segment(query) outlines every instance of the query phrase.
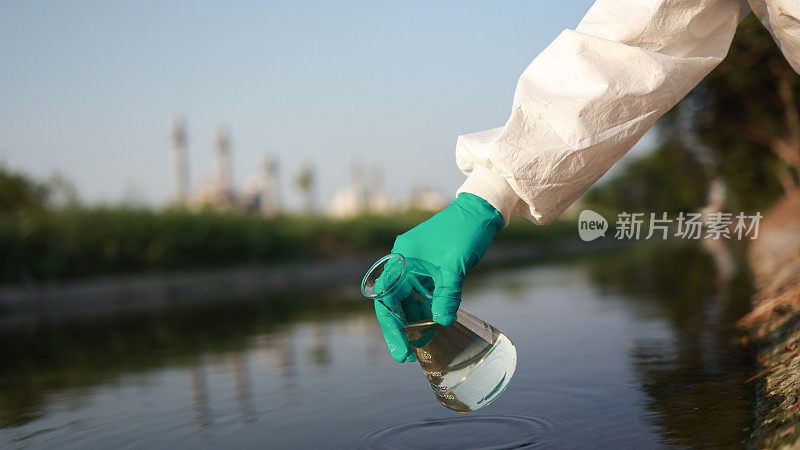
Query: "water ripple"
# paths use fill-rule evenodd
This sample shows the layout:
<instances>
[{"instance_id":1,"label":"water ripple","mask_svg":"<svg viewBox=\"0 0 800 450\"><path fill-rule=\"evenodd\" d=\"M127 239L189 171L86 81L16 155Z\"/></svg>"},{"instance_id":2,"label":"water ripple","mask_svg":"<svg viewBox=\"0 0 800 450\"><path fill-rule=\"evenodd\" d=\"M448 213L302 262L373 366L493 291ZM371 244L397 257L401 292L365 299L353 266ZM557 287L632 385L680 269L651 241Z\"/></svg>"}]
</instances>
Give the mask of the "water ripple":
<instances>
[{"instance_id":1,"label":"water ripple","mask_svg":"<svg viewBox=\"0 0 800 450\"><path fill-rule=\"evenodd\" d=\"M555 434L557 423L547 419L518 415L469 416L427 419L405 423L367 432L357 445L358 447L403 449L408 448L448 448L493 449L540 448L547 445L547 441Z\"/></svg>"}]
</instances>

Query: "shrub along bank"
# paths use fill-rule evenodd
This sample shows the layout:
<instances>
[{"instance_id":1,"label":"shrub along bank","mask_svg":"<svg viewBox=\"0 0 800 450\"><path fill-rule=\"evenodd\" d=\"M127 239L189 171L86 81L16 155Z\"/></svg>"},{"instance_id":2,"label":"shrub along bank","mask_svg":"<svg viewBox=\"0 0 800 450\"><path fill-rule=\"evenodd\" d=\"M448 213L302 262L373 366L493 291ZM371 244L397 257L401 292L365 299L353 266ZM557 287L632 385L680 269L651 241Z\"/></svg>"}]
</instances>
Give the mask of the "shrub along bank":
<instances>
[{"instance_id":1,"label":"shrub along bank","mask_svg":"<svg viewBox=\"0 0 800 450\"><path fill-rule=\"evenodd\" d=\"M386 251L391 248L394 238L429 217L430 213L412 211L390 216L364 216L343 220L318 217L290 216L267 219L245 213L209 210L195 213L182 209L155 210L129 207L76 207L59 210L29 210L0 213L0 280L8 283L75 278L95 275L205 268L241 264L261 264L332 255ZM497 240L545 241L575 236L574 222L558 222L547 227L537 227L520 220L500 234Z\"/></svg>"}]
</instances>

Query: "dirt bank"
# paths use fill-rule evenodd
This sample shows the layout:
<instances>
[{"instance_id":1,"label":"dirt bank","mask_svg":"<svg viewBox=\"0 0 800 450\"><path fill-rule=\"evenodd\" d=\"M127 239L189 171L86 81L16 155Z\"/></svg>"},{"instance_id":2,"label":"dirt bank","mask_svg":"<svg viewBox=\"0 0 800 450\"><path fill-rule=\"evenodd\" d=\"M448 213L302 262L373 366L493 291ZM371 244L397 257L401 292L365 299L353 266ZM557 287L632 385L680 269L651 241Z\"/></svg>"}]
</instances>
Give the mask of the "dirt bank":
<instances>
[{"instance_id":1,"label":"dirt bank","mask_svg":"<svg viewBox=\"0 0 800 450\"><path fill-rule=\"evenodd\" d=\"M759 237L751 245L748 256L757 291L753 298L753 310L738 323L750 333L757 346L762 372L755 375L751 382L758 383L757 426L753 443L757 448L800 448L800 195L793 195L784 199L766 214L761 224Z\"/></svg>"}]
</instances>

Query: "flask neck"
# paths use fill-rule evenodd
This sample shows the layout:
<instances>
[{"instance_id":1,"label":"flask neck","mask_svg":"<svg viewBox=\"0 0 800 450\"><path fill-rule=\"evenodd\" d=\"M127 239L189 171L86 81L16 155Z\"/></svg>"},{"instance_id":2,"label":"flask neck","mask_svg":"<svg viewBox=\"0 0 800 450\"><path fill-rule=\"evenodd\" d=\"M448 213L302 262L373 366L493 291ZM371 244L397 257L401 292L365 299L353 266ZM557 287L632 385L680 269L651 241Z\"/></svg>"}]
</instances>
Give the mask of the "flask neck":
<instances>
[{"instance_id":1,"label":"flask neck","mask_svg":"<svg viewBox=\"0 0 800 450\"><path fill-rule=\"evenodd\" d=\"M398 292L399 288L404 285L407 273L406 260L401 254L395 253L391 253L381 258L372 265L363 278L361 286L361 291L364 296L371 299L376 299L392 295Z\"/></svg>"}]
</instances>

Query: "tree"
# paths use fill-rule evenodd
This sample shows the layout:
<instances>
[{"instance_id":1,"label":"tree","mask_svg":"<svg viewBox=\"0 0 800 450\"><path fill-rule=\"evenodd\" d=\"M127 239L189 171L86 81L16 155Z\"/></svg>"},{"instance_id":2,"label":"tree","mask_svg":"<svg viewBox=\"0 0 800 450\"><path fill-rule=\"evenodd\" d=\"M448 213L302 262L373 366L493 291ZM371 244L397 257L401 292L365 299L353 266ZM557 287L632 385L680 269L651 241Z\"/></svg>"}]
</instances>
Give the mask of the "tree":
<instances>
[{"instance_id":1,"label":"tree","mask_svg":"<svg viewBox=\"0 0 800 450\"><path fill-rule=\"evenodd\" d=\"M303 165L297 173L295 180L295 184L300 191L303 197L303 201L304 205L303 208L306 213L309 214L313 212L314 205L313 198L313 190L315 178L313 168L309 165Z\"/></svg>"},{"instance_id":2,"label":"tree","mask_svg":"<svg viewBox=\"0 0 800 450\"><path fill-rule=\"evenodd\" d=\"M607 206L619 211L638 212L667 212L672 213L694 210L705 203L705 194L708 187L708 181L701 165L682 144L674 140L665 142L651 154L625 163L623 172L605 183L589 191L584 199L588 204Z\"/></svg>"},{"instance_id":3,"label":"tree","mask_svg":"<svg viewBox=\"0 0 800 450\"><path fill-rule=\"evenodd\" d=\"M0 213L5 213L24 210L44 209L48 198L48 188L44 185L38 183L19 173L13 172L2 164L0 164Z\"/></svg>"},{"instance_id":4,"label":"tree","mask_svg":"<svg viewBox=\"0 0 800 450\"><path fill-rule=\"evenodd\" d=\"M738 29L727 58L695 89L659 123L662 132L669 136L693 136L710 154L709 175L722 177L728 186L730 207L736 210L751 210L766 207L782 193L798 189L797 175L800 170L800 114L797 103L800 93L800 77L789 65L767 31L752 14L743 21Z\"/></svg>"}]
</instances>

